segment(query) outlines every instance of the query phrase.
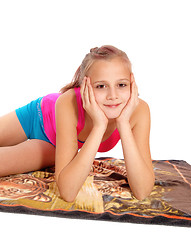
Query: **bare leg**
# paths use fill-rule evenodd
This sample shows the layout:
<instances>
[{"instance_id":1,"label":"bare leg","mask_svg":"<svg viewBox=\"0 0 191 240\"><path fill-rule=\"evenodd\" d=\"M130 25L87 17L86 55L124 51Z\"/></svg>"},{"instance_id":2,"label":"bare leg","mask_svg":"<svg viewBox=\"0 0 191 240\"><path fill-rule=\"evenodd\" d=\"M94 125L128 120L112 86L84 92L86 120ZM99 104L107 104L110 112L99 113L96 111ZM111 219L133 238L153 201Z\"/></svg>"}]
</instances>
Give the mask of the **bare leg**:
<instances>
[{"instance_id":1,"label":"bare leg","mask_svg":"<svg viewBox=\"0 0 191 240\"><path fill-rule=\"evenodd\" d=\"M29 140L14 146L6 147L0 147L0 176L6 176L12 174L24 173L27 172L32 171L39 170L46 167L53 166L54 166L55 162L55 147L51 144L42 140L32 139L34 140Z\"/></svg>"},{"instance_id":2,"label":"bare leg","mask_svg":"<svg viewBox=\"0 0 191 240\"><path fill-rule=\"evenodd\" d=\"M19 121L15 112L16 111L14 111L10 113L5 115L5 116L0 117L0 147L5 146L10 146L15 145L24 141L27 140L27 137Z\"/></svg>"},{"instance_id":3,"label":"bare leg","mask_svg":"<svg viewBox=\"0 0 191 240\"><path fill-rule=\"evenodd\" d=\"M27 137L17 117L15 112L12 112L0 118L0 176L6 176L12 174L22 173L30 171L38 170L45 167L52 166L55 164L55 147L51 144L47 142L40 140L35 139L27 141Z\"/></svg>"}]
</instances>

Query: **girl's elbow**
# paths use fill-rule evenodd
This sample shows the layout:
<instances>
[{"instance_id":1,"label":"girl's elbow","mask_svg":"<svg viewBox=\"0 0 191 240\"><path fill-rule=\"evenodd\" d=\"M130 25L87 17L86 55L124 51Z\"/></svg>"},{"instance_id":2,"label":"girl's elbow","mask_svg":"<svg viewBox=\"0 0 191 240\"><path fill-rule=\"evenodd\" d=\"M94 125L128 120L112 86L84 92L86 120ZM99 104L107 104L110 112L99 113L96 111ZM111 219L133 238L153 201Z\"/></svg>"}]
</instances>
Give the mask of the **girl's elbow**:
<instances>
[{"instance_id":1,"label":"girl's elbow","mask_svg":"<svg viewBox=\"0 0 191 240\"><path fill-rule=\"evenodd\" d=\"M137 192L133 194L136 199L140 201L142 201L148 197L149 197L153 189L154 185L154 184L155 183L151 184L151 186L147 188L143 189L142 190Z\"/></svg>"},{"instance_id":2,"label":"girl's elbow","mask_svg":"<svg viewBox=\"0 0 191 240\"><path fill-rule=\"evenodd\" d=\"M71 196L68 194L62 194L64 193L60 194L61 198L65 201L69 203L73 203L75 201L76 197L72 196Z\"/></svg>"},{"instance_id":3,"label":"girl's elbow","mask_svg":"<svg viewBox=\"0 0 191 240\"><path fill-rule=\"evenodd\" d=\"M71 191L67 189L60 189L59 187L59 193L61 198L65 201L71 203L75 201L76 197L76 195Z\"/></svg>"},{"instance_id":4,"label":"girl's elbow","mask_svg":"<svg viewBox=\"0 0 191 240\"><path fill-rule=\"evenodd\" d=\"M73 193L72 190L67 188L66 186L66 189L63 185L61 186L58 184L57 184L60 197L65 201L71 203L75 201L77 194Z\"/></svg>"},{"instance_id":5,"label":"girl's elbow","mask_svg":"<svg viewBox=\"0 0 191 240\"><path fill-rule=\"evenodd\" d=\"M134 196L137 200L142 201L147 198L150 194L142 194L138 193L140 194L134 194Z\"/></svg>"},{"instance_id":6,"label":"girl's elbow","mask_svg":"<svg viewBox=\"0 0 191 240\"><path fill-rule=\"evenodd\" d=\"M61 181L60 176L59 174L56 175L55 173L55 177L56 183L60 197L65 201L68 202L74 202L76 197L75 195L74 197L74 193L73 195L71 189L68 189L67 186L68 185L64 186L63 181L64 183L63 178Z\"/></svg>"}]
</instances>

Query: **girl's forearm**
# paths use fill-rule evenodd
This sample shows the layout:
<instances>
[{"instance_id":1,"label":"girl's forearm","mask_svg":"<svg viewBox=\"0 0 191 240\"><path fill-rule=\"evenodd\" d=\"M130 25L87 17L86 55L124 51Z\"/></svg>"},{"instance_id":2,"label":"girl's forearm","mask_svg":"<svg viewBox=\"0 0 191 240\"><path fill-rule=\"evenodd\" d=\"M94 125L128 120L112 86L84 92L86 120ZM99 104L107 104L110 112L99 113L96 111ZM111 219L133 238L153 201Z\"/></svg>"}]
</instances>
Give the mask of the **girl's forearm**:
<instances>
[{"instance_id":1,"label":"girl's forearm","mask_svg":"<svg viewBox=\"0 0 191 240\"><path fill-rule=\"evenodd\" d=\"M94 160L96 155L102 139L105 132L105 129L102 127L93 127L91 132L83 145L81 149L73 160L60 172L58 180L58 185L60 194L63 199L69 202L73 202L75 199L79 191L86 179L91 169Z\"/></svg>"},{"instance_id":2,"label":"girl's forearm","mask_svg":"<svg viewBox=\"0 0 191 240\"><path fill-rule=\"evenodd\" d=\"M123 124L123 126L118 127L118 130L120 134L121 139L124 158L126 167L128 182L132 191L134 195L137 199L141 200L148 196L152 190L153 189L154 181L154 173L149 167L146 162L141 155L138 148L131 129L130 124Z\"/></svg>"}]
</instances>

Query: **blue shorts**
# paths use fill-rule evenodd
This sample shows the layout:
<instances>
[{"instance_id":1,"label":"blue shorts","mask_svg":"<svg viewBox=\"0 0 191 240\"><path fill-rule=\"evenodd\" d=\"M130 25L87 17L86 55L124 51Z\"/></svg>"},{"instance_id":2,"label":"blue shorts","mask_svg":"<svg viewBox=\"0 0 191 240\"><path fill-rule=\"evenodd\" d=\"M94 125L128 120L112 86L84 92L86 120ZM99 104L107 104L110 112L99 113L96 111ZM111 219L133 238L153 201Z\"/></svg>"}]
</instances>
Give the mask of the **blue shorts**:
<instances>
[{"instance_id":1,"label":"blue shorts","mask_svg":"<svg viewBox=\"0 0 191 240\"><path fill-rule=\"evenodd\" d=\"M47 142L51 143L45 133L44 129L43 118L41 108L41 103L42 97L41 97L36 100L35 100L24 106L15 110L16 114L25 133L28 139L36 139L43 140Z\"/></svg>"}]
</instances>

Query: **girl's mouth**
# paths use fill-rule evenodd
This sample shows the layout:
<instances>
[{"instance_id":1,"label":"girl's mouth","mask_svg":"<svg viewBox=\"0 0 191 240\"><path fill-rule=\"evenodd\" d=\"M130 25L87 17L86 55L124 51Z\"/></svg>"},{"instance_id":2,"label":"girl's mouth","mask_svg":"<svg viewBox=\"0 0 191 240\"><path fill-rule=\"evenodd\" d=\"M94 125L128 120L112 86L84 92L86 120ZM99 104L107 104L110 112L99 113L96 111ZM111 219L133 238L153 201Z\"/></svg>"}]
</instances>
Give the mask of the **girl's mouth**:
<instances>
[{"instance_id":1,"label":"girl's mouth","mask_svg":"<svg viewBox=\"0 0 191 240\"><path fill-rule=\"evenodd\" d=\"M110 108L115 108L119 106L121 104L117 104L115 105L103 105Z\"/></svg>"}]
</instances>

